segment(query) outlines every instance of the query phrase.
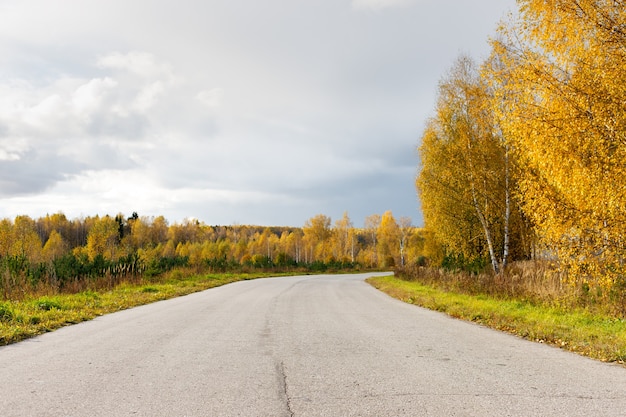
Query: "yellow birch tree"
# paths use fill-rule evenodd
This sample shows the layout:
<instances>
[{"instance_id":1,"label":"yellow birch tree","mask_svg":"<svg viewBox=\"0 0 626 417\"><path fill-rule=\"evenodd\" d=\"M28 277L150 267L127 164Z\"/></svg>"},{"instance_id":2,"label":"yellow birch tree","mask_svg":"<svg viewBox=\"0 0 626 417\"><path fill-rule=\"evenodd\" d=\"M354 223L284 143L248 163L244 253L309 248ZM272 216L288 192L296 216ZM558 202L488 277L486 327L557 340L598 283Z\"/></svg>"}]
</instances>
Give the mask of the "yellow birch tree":
<instances>
[{"instance_id":1,"label":"yellow birch tree","mask_svg":"<svg viewBox=\"0 0 626 417\"><path fill-rule=\"evenodd\" d=\"M520 192L525 212L536 226L539 235L573 280L609 288L626 273L624 230L626 220L626 73L626 2L613 0L520 0L520 18L501 27L498 40L493 42L493 54L503 64L498 74L500 85L495 94L502 104L500 108L503 131L514 148L524 169Z\"/></svg>"}]
</instances>

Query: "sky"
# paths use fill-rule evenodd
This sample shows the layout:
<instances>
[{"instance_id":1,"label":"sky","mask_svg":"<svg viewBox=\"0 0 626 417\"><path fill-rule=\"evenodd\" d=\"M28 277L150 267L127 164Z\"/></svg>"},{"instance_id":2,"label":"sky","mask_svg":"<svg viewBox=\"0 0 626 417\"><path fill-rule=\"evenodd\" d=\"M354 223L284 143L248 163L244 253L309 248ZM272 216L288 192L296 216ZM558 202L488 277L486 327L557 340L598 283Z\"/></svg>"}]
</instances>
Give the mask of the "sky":
<instances>
[{"instance_id":1,"label":"sky","mask_svg":"<svg viewBox=\"0 0 626 417\"><path fill-rule=\"evenodd\" d=\"M438 82L461 53L480 61L486 57L498 22L515 9L515 0L297 0L0 0L0 219L26 215L36 218L62 211L68 218L137 213L141 216L163 216L172 224L192 217L212 226L238 224L299 227L319 213L336 221L346 212L356 227L361 227L366 216L391 210L395 218L410 217L416 226L423 223L414 182L419 163L417 149L425 120L433 115Z\"/></svg>"}]
</instances>

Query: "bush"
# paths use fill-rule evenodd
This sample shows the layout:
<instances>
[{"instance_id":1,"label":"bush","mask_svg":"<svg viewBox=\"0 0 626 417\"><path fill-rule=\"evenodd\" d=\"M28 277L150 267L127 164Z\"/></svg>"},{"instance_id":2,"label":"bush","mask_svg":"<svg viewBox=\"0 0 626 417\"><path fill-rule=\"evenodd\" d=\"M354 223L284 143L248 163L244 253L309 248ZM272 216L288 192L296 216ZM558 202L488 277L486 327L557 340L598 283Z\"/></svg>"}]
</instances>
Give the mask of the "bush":
<instances>
[{"instance_id":1,"label":"bush","mask_svg":"<svg viewBox=\"0 0 626 417\"><path fill-rule=\"evenodd\" d=\"M166 272L176 267L184 267L188 266L189 262L189 256L174 256L172 257L159 257L153 260L148 266L144 273L145 277L152 277Z\"/></svg>"},{"instance_id":2,"label":"bush","mask_svg":"<svg viewBox=\"0 0 626 417\"><path fill-rule=\"evenodd\" d=\"M441 264L441 267L449 271L462 271L474 274L479 274L485 272L486 267L488 264L488 260L483 257L479 257L471 259L467 259L463 254L447 254L444 258Z\"/></svg>"}]
</instances>

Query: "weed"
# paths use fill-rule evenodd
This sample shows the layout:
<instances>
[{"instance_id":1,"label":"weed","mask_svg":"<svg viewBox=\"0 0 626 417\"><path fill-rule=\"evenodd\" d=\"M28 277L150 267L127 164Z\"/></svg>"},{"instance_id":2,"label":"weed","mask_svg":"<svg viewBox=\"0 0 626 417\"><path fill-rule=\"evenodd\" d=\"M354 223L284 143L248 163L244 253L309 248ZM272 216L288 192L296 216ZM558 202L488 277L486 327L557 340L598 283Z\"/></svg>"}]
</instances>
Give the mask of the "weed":
<instances>
[{"instance_id":1,"label":"weed","mask_svg":"<svg viewBox=\"0 0 626 417\"><path fill-rule=\"evenodd\" d=\"M61 304L56 301L50 299L44 298L37 300L35 302L36 307L40 310L47 311L53 310L51 309L61 310L62 308Z\"/></svg>"},{"instance_id":2,"label":"weed","mask_svg":"<svg viewBox=\"0 0 626 417\"><path fill-rule=\"evenodd\" d=\"M14 313L11 307L6 303L0 303L0 322L9 322L13 321L14 317Z\"/></svg>"}]
</instances>

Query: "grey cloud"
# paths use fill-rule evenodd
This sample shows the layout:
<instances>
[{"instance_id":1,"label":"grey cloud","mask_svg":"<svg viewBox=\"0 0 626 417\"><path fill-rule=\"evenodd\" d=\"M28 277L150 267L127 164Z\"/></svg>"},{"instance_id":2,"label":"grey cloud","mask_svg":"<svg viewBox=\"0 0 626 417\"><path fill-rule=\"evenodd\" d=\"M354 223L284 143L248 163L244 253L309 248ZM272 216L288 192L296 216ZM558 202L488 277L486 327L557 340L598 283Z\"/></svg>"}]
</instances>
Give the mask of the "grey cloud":
<instances>
[{"instance_id":1,"label":"grey cloud","mask_svg":"<svg viewBox=\"0 0 626 417\"><path fill-rule=\"evenodd\" d=\"M21 101L27 108L51 95L59 95L61 105L43 116L31 114L22 119L0 115L0 134L26 142L20 161L0 161L2 196L25 192L40 193L41 201L47 201L47 190L70 176L75 180L68 188L80 190L81 172L116 170L147 181L142 187L157 187L149 193L173 196L168 205L154 207L155 212L177 220L190 215L214 223L302 224L308 217L322 212L336 219L347 209L356 225L367 215L391 209L396 216L419 217L414 181L420 131L433 106L437 82L460 51L477 56L488 50L486 39L505 10L515 5L515 0L470 2L363 0L364 9L354 8L351 0L326 0L299 2L289 0L204 2L199 0L86 2L74 0L62 8L46 0L15 3L15 8L0 17L0 64L6 76L23 80L30 86L22 90L6 88L5 78L0 78L0 90L14 93L6 107ZM240 194L231 199L212 196L209 190L225 190ZM98 204L98 195L84 201L85 214ZM83 87L81 107L72 101L78 88ZM403 7L382 7L394 3Z\"/></svg>"},{"instance_id":2,"label":"grey cloud","mask_svg":"<svg viewBox=\"0 0 626 417\"><path fill-rule=\"evenodd\" d=\"M124 138L130 140L139 140L144 139L150 127L150 122L146 116L141 114L132 114L124 116L120 115L102 112L93 115L86 128L86 132L88 136L93 137L103 136L107 137Z\"/></svg>"},{"instance_id":3,"label":"grey cloud","mask_svg":"<svg viewBox=\"0 0 626 417\"><path fill-rule=\"evenodd\" d=\"M66 175L80 171L82 165L71 159L64 157L58 157L51 155L43 155L33 151L29 151L21 156L21 159L10 161L0 161L0 196L5 197L38 193L44 192L52 187L55 183L64 179Z\"/></svg>"}]
</instances>

